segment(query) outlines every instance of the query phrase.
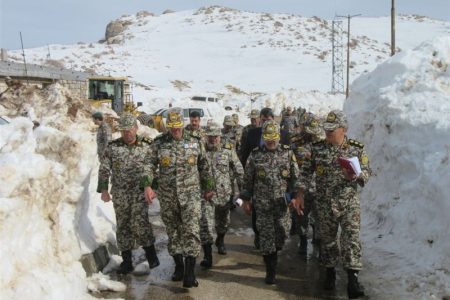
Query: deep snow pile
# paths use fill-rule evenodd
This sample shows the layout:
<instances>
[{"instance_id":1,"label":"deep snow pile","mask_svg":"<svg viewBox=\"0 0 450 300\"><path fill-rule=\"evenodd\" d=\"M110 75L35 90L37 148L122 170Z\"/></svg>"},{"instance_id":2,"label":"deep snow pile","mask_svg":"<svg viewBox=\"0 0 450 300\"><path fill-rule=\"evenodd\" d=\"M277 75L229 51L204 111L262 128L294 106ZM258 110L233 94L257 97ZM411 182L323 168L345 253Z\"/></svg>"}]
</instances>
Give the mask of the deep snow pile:
<instances>
[{"instance_id":1,"label":"deep snow pile","mask_svg":"<svg viewBox=\"0 0 450 300\"><path fill-rule=\"evenodd\" d=\"M448 233L450 226L450 183L450 37L441 37L422 44L413 50L402 52L376 68L373 72L358 79L353 83L351 96L344 106L355 130L350 129L350 135L356 136L364 142L369 154L374 175L362 195L363 220L362 233L364 244L364 254L368 268L377 271L363 274L373 294L383 298L390 296L428 299L450 294L450 241Z\"/></svg>"},{"instance_id":2,"label":"deep snow pile","mask_svg":"<svg viewBox=\"0 0 450 300\"><path fill-rule=\"evenodd\" d=\"M115 240L114 227L115 219L111 203L103 204L95 193L98 164L95 147L94 126L90 118L90 111L79 100L73 99L66 89L57 85L45 90L24 86L4 92L0 98L0 115L13 116L11 123L0 127L0 245L0 254L2 261L0 272L0 288L3 299L78 299L91 298L87 293L88 284L85 272L78 261L82 254L92 251L101 243ZM99 274L88 283L92 289L115 285ZM30 118L40 121L41 126L33 130L33 124ZM28 117L19 117L26 112Z\"/></svg>"}]
</instances>

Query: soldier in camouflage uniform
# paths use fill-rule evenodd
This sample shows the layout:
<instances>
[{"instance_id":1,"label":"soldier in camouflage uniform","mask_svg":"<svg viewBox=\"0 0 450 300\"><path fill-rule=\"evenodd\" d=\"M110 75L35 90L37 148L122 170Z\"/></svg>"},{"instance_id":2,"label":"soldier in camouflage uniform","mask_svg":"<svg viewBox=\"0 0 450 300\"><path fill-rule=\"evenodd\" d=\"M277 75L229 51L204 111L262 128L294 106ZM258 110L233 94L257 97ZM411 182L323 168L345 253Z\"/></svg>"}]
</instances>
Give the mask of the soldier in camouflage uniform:
<instances>
[{"instance_id":1,"label":"soldier in camouflage uniform","mask_svg":"<svg viewBox=\"0 0 450 300\"><path fill-rule=\"evenodd\" d=\"M239 124L239 115L235 113L236 114L232 114L233 122L234 120L235 125L233 129L235 132L236 148L235 148L237 153L240 153L241 146L241 142L243 129L244 128L243 126Z\"/></svg>"},{"instance_id":2,"label":"soldier in camouflage uniform","mask_svg":"<svg viewBox=\"0 0 450 300\"><path fill-rule=\"evenodd\" d=\"M311 213L314 219L313 234L313 242L319 244L317 229L319 224L318 219L316 205L316 190L314 173L309 169L302 168L303 162L311 160L311 149L313 144L325 140L325 133L322 127L320 119L312 114L308 114L308 118L301 127L302 129L301 133L292 138L292 148L296 156L298 165L301 171L301 176L305 183L306 187L304 198L305 209L303 215L294 214L296 227L296 230L300 237L299 254L303 255L307 255L307 237L309 222L309 214Z\"/></svg>"},{"instance_id":3,"label":"soldier in camouflage uniform","mask_svg":"<svg viewBox=\"0 0 450 300\"><path fill-rule=\"evenodd\" d=\"M266 268L266 275L265 282L268 284L274 284L275 280L277 260L277 252L282 249L288 234L290 225L289 204L286 196L290 186L295 194L293 202L297 209L298 213L302 213L303 205L301 195L295 193L303 188L299 180L300 174L294 153L286 146L279 144L280 136L280 129L278 124L274 121L267 121L263 124L262 133L264 145L253 150L248 159L245 171L243 189L240 196L244 201L243 207L246 213L250 214L253 205L257 214L256 225L260 238L260 250L263 255Z\"/></svg>"},{"instance_id":4,"label":"soldier in camouflage uniform","mask_svg":"<svg viewBox=\"0 0 450 300\"><path fill-rule=\"evenodd\" d=\"M327 269L324 288L328 290L335 289L336 267L339 258L338 235L338 228L341 227L340 243L341 255L344 267L348 274L348 284L347 288L349 298L355 298L365 295L357 280L358 271L362 269L360 235L360 204L357 187L366 185L370 175L369 159L362 144L355 140L347 138L346 133L348 125L345 114L338 109L329 113L324 124L326 135L326 140L313 145L311 152L311 160L304 163L302 168L309 169L305 172L315 171L318 197L317 207L319 215L322 258L322 262ZM340 166L338 159L343 157L347 158L358 157L362 172L358 177L347 169Z\"/></svg>"},{"instance_id":5,"label":"soldier in camouflage uniform","mask_svg":"<svg viewBox=\"0 0 450 300\"><path fill-rule=\"evenodd\" d=\"M298 117L293 114L292 107L288 106L286 112L286 114L284 115L280 125L282 129L287 130L288 134L289 137L293 136L296 132L299 126L299 123L297 118Z\"/></svg>"},{"instance_id":6,"label":"soldier in camouflage uniform","mask_svg":"<svg viewBox=\"0 0 450 300\"><path fill-rule=\"evenodd\" d=\"M97 153L100 161L101 158L104 154L109 142L112 138L112 134L109 125L105 122L103 118L103 114L101 112L97 112L92 115L95 124L99 126L97 132L97 138L96 136L97 144Z\"/></svg>"},{"instance_id":7,"label":"soldier in camouflage uniform","mask_svg":"<svg viewBox=\"0 0 450 300\"><path fill-rule=\"evenodd\" d=\"M169 253L174 259L176 265L172 280L177 281L183 280L183 287L189 287L198 286L194 271L196 258L199 254L201 246L200 235L201 201L202 196L208 200L213 196L212 192L214 183L209 165L206 156L204 145L199 137L190 135L188 131L183 130L183 120L181 108L169 108L166 124L169 132L156 138L152 146L151 156L147 159L149 176L145 185L145 197L151 199L155 197L151 184L158 168L158 196L161 207L161 216L166 228L169 238L168 249ZM183 255L185 258L183 266Z\"/></svg>"},{"instance_id":8,"label":"soldier in camouflage uniform","mask_svg":"<svg viewBox=\"0 0 450 300\"><path fill-rule=\"evenodd\" d=\"M159 265L154 245L155 240L148 214L148 204L142 194L142 190L145 179L142 175L145 157L150 153L150 147L151 141L136 135L137 129L137 122L135 117L130 114L124 114L119 121L119 127L122 137L110 142L102 157L99 172L97 191L102 194L101 199L106 202L110 201L111 197L108 191L109 181L111 177L111 192L113 204L116 216L117 230L117 243L123 259L118 273L123 274L127 274L133 270L132 261L132 250L136 243L143 246L151 269Z\"/></svg>"},{"instance_id":9,"label":"soldier in camouflage uniform","mask_svg":"<svg viewBox=\"0 0 450 300\"><path fill-rule=\"evenodd\" d=\"M236 131L234 130L235 124L234 120L233 120L232 116L228 115L224 117L223 126L222 131L221 129L222 136L221 141L223 145L227 144L231 144L232 145L234 150L236 151L237 142L236 139Z\"/></svg>"},{"instance_id":10,"label":"soldier in camouflage uniform","mask_svg":"<svg viewBox=\"0 0 450 300\"><path fill-rule=\"evenodd\" d=\"M204 143L206 143L205 132L205 131L200 125L200 119L201 117L199 112L197 111L192 111L190 114L190 124L188 124L185 128L191 135L200 137Z\"/></svg>"},{"instance_id":11,"label":"soldier in camouflage uniform","mask_svg":"<svg viewBox=\"0 0 450 300\"><path fill-rule=\"evenodd\" d=\"M213 173L215 184L214 197L209 201L202 201L201 238L205 256L200 265L209 269L212 265L212 251L213 233L214 223L217 234L215 244L218 249L218 253L223 255L227 254L224 242L224 237L228 229L230 222L230 217L229 198L232 194L232 185L235 178L240 188L242 184L244 170L235 152L229 144L221 147L221 133L219 124L213 123L206 129L207 141L207 157Z\"/></svg>"},{"instance_id":12,"label":"soldier in camouflage uniform","mask_svg":"<svg viewBox=\"0 0 450 300\"><path fill-rule=\"evenodd\" d=\"M242 159L243 161L242 145L245 145L247 139L248 133L251 129L256 128L259 126L259 114L260 114L259 110L255 109L252 109L250 115L249 114L250 120L250 124L247 125L243 128L240 142L241 148L239 152L239 157L242 163Z\"/></svg>"}]
</instances>

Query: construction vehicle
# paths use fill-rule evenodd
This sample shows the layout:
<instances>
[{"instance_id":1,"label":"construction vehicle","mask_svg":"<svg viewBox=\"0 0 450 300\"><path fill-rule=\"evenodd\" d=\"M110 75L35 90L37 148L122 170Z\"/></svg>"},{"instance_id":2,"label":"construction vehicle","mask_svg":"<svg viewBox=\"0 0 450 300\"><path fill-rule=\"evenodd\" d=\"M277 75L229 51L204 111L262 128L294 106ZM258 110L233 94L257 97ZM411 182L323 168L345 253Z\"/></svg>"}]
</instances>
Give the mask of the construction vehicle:
<instances>
[{"instance_id":1,"label":"construction vehicle","mask_svg":"<svg viewBox=\"0 0 450 300\"><path fill-rule=\"evenodd\" d=\"M88 78L88 99L92 100L92 106L99 107L105 105L113 110L119 115L126 111L135 115L139 115L137 108L143 104L139 102L135 104L131 90L132 86L127 77L96 76Z\"/></svg>"}]
</instances>

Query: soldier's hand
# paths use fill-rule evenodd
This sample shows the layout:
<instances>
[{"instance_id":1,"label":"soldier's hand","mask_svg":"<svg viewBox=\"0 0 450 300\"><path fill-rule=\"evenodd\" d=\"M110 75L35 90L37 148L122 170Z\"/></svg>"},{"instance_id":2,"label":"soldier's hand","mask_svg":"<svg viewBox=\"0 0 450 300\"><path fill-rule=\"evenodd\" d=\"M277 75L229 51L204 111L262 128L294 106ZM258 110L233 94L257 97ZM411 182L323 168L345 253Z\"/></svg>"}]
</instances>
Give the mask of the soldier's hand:
<instances>
[{"instance_id":1,"label":"soldier's hand","mask_svg":"<svg viewBox=\"0 0 450 300\"><path fill-rule=\"evenodd\" d=\"M357 176L353 173L348 170L349 169L342 168L342 171L345 179L349 181L353 181L357 179Z\"/></svg>"},{"instance_id":2,"label":"soldier's hand","mask_svg":"<svg viewBox=\"0 0 450 300\"><path fill-rule=\"evenodd\" d=\"M208 192L205 192L203 196L206 201L210 201L214 194L214 192L210 192L212 191Z\"/></svg>"},{"instance_id":3,"label":"soldier's hand","mask_svg":"<svg viewBox=\"0 0 450 300\"><path fill-rule=\"evenodd\" d=\"M252 209L252 205L250 201L243 201L243 203L242 207L245 213L245 214L250 215L251 215Z\"/></svg>"},{"instance_id":4,"label":"soldier's hand","mask_svg":"<svg viewBox=\"0 0 450 300\"><path fill-rule=\"evenodd\" d=\"M298 215L304 215L304 200L305 199L296 197L292 199L290 204L296 211Z\"/></svg>"},{"instance_id":5,"label":"soldier's hand","mask_svg":"<svg viewBox=\"0 0 450 300\"><path fill-rule=\"evenodd\" d=\"M149 205L150 204L151 204L153 200L156 196L156 194L151 187L145 187L144 191L145 199Z\"/></svg>"},{"instance_id":6,"label":"soldier's hand","mask_svg":"<svg viewBox=\"0 0 450 300\"><path fill-rule=\"evenodd\" d=\"M103 190L101 194L101 200L105 202L109 202L111 199L111 197L108 191L107 190Z\"/></svg>"}]
</instances>

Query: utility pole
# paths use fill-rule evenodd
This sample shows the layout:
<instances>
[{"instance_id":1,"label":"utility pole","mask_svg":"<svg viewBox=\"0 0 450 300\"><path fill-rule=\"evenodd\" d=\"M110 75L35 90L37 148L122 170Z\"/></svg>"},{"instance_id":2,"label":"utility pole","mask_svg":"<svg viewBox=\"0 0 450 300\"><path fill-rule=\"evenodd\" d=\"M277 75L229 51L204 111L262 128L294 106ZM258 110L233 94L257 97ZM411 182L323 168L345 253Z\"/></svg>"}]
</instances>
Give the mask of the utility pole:
<instances>
[{"instance_id":1,"label":"utility pole","mask_svg":"<svg viewBox=\"0 0 450 300\"><path fill-rule=\"evenodd\" d=\"M349 75L350 57L350 22L351 18L356 17L361 15L362 14L358 14L356 15L338 16L336 17L346 18L348 19L347 46L347 69L346 88L346 100L349 96Z\"/></svg>"},{"instance_id":2,"label":"utility pole","mask_svg":"<svg viewBox=\"0 0 450 300\"><path fill-rule=\"evenodd\" d=\"M395 0L392 0L391 11L391 56L395 55Z\"/></svg>"},{"instance_id":3,"label":"utility pole","mask_svg":"<svg viewBox=\"0 0 450 300\"><path fill-rule=\"evenodd\" d=\"M23 41L21 32L18 33L20 33L20 37L22 50L23 59L24 61L25 73L27 80L27 84L29 84L28 79L27 67L26 63L26 59L23 45Z\"/></svg>"}]
</instances>

